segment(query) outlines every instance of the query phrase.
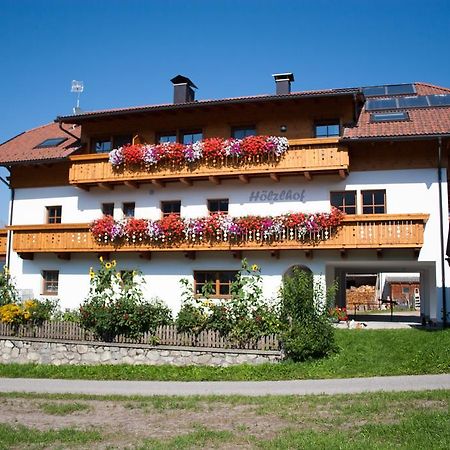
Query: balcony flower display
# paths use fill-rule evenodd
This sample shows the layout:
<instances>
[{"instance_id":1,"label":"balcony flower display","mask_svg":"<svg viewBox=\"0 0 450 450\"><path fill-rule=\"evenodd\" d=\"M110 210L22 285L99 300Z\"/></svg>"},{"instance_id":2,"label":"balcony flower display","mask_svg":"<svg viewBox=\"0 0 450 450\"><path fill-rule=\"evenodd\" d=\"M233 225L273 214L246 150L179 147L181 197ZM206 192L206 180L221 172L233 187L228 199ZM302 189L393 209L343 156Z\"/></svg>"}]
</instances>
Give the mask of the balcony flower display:
<instances>
[{"instance_id":1,"label":"balcony flower display","mask_svg":"<svg viewBox=\"0 0 450 450\"><path fill-rule=\"evenodd\" d=\"M288 149L289 145L287 138L274 136L249 136L242 139L209 138L187 145L170 142L158 144L130 144L112 150L109 154L109 162L117 169L124 166L142 166L149 169L161 163L184 164L191 164L201 161L214 161L229 157L253 159L267 158L271 155L277 158L281 157Z\"/></svg>"},{"instance_id":2,"label":"balcony flower display","mask_svg":"<svg viewBox=\"0 0 450 450\"><path fill-rule=\"evenodd\" d=\"M235 217L220 213L200 218L182 218L178 215L172 214L158 220L139 219L131 217L116 222L111 216L105 216L92 222L90 229L95 239L101 243L119 245L127 242L136 243L164 245L171 245L179 243L224 242L242 243L251 241L258 242L293 240L326 240L341 223L344 214L338 209L332 208L331 213L293 213L277 216L257 216Z\"/></svg>"}]
</instances>

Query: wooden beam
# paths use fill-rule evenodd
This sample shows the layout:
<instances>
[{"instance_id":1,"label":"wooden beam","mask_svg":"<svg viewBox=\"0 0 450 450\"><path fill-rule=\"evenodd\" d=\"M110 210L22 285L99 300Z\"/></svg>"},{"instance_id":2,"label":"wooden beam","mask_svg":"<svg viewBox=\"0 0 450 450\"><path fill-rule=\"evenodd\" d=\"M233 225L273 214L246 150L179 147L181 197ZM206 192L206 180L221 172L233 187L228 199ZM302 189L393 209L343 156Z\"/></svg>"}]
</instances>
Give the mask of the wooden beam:
<instances>
[{"instance_id":1,"label":"wooden beam","mask_svg":"<svg viewBox=\"0 0 450 450\"><path fill-rule=\"evenodd\" d=\"M179 180L182 183L188 186L192 186L193 183L192 180L189 179L184 177L180 177Z\"/></svg>"},{"instance_id":2,"label":"wooden beam","mask_svg":"<svg viewBox=\"0 0 450 450\"><path fill-rule=\"evenodd\" d=\"M57 258L63 260L70 260L71 258L71 253L69 252L65 252L61 253L56 253Z\"/></svg>"},{"instance_id":3,"label":"wooden beam","mask_svg":"<svg viewBox=\"0 0 450 450\"><path fill-rule=\"evenodd\" d=\"M152 256L152 252L150 251L146 251L148 252L141 252L139 255L140 258L146 260L151 260Z\"/></svg>"},{"instance_id":4,"label":"wooden beam","mask_svg":"<svg viewBox=\"0 0 450 450\"><path fill-rule=\"evenodd\" d=\"M135 189L139 189L140 186L138 182L129 181L125 181L124 184L125 186Z\"/></svg>"},{"instance_id":5,"label":"wooden beam","mask_svg":"<svg viewBox=\"0 0 450 450\"><path fill-rule=\"evenodd\" d=\"M307 249L306 251L305 249L305 257L308 259L312 259L313 257L313 251L311 249Z\"/></svg>"},{"instance_id":6,"label":"wooden beam","mask_svg":"<svg viewBox=\"0 0 450 450\"><path fill-rule=\"evenodd\" d=\"M216 176L209 176L209 181L214 184L216 185L220 185L221 183L221 179Z\"/></svg>"},{"instance_id":7,"label":"wooden beam","mask_svg":"<svg viewBox=\"0 0 450 450\"><path fill-rule=\"evenodd\" d=\"M239 180L243 183L248 184L249 182L249 177L246 175L241 174L241 175L238 176Z\"/></svg>"},{"instance_id":8,"label":"wooden beam","mask_svg":"<svg viewBox=\"0 0 450 450\"><path fill-rule=\"evenodd\" d=\"M32 252L19 252L18 254L21 259L26 260L33 260L34 258L34 253Z\"/></svg>"},{"instance_id":9,"label":"wooden beam","mask_svg":"<svg viewBox=\"0 0 450 450\"><path fill-rule=\"evenodd\" d=\"M165 182L161 180L157 179L153 179L152 178L151 183L154 185L160 188L164 188L165 186Z\"/></svg>"},{"instance_id":10,"label":"wooden beam","mask_svg":"<svg viewBox=\"0 0 450 450\"><path fill-rule=\"evenodd\" d=\"M184 253L185 257L189 259L194 260L196 259L196 252L194 251L185 251Z\"/></svg>"},{"instance_id":11,"label":"wooden beam","mask_svg":"<svg viewBox=\"0 0 450 450\"><path fill-rule=\"evenodd\" d=\"M415 259L419 259L418 258L420 254L420 250L422 249L418 248L414 248L414 255Z\"/></svg>"},{"instance_id":12,"label":"wooden beam","mask_svg":"<svg viewBox=\"0 0 450 450\"><path fill-rule=\"evenodd\" d=\"M77 184L76 187L85 191L89 191L90 190L90 186L89 185Z\"/></svg>"},{"instance_id":13,"label":"wooden beam","mask_svg":"<svg viewBox=\"0 0 450 450\"><path fill-rule=\"evenodd\" d=\"M340 169L339 171L339 175L341 179L345 179L347 176L347 174L345 170L344 169Z\"/></svg>"},{"instance_id":14,"label":"wooden beam","mask_svg":"<svg viewBox=\"0 0 450 450\"><path fill-rule=\"evenodd\" d=\"M97 184L99 188L110 190L113 190L114 188L114 186L110 184L105 183L101 183L101 182Z\"/></svg>"},{"instance_id":15,"label":"wooden beam","mask_svg":"<svg viewBox=\"0 0 450 450\"><path fill-rule=\"evenodd\" d=\"M269 175L271 179L275 182L279 182L280 180L280 178L278 174L274 173L270 173Z\"/></svg>"},{"instance_id":16,"label":"wooden beam","mask_svg":"<svg viewBox=\"0 0 450 450\"><path fill-rule=\"evenodd\" d=\"M312 180L312 176L310 172L309 171L305 171L304 174L304 175L306 179L306 180L310 181Z\"/></svg>"},{"instance_id":17,"label":"wooden beam","mask_svg":"<svg viewBox=\"0 0 450 450\"><path fill-rule=\"evenodd\" d=\"M377 257L378 259L382 259L383 257L383 249L379 248L376 251Z\"/></svg>"},{"instance_id":18,"label":"wooden beam","mask_svg":"<svg viewBox=\"0 0 450 450\"><path fill-rule=\"evenodd\" d=\"M346 248L342 248L341 250L340 248L340 256L342 259L346 259L347 257L347 250Z\"/></svg>"}]
</instances>

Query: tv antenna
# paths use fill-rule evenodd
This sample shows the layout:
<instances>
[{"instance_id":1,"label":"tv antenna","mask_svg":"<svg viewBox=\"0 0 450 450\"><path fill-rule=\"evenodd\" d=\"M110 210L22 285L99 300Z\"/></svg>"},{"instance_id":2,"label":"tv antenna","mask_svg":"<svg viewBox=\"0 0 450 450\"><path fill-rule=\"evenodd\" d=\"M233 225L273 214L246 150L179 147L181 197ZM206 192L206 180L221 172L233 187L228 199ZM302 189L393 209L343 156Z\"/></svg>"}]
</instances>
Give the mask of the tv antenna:
<instances>
[{"instance_id":1,"label":"tv antenna","mask_svg":"<svg viewBox=\"0 0 450 450\"><path fill-rule=\"evenodd\" d=\"M72 92L77 94L77 100L76 105L73 109L74 114L80 114L82 111L80 107L80 95L83 91L84 90L84 86L83 81L72 80L71 91Z\"/></svg>"}]
</instances>

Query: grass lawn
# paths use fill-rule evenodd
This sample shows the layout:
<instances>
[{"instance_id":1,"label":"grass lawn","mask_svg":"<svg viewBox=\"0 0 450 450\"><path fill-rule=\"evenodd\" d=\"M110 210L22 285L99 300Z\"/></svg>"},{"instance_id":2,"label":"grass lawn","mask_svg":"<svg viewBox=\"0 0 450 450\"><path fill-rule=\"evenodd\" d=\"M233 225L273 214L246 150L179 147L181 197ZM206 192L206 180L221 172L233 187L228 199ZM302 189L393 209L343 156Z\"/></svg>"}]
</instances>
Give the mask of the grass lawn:
<instances>
[{"instance_id":1,"label":"grass lawn","mask_svg":"<svg viewBox=\"0 0 450 450\"><path fill-rule=\"evenodd\" d=\"M28 364L0 364L0 377L58 378L73 379L165 380L193 381L210 380L274 380L334 378L401 375L450 373L450 329L434 331L428 331L417 329L401 329L399 330L336 330L336 338L341 349L340 352L328 358L300 363L285 362L277 364L265 364L256 366L246 365L227 367L187 366L188 367L131 365L59 366Z\"/></svg>"},{"instance_id":2,"label":"grass lawn","mask_svg":"<svg viewBox=\"0 0 450 450\"><path fill-rule=\"evenodd\" d=\"M119 448L142 449L196 449L200 448L291 449L305 448L334 449L450 449L450 390L437 391L323 396L211 397L139 397L18 394L0 394L0 406L2 413L0 428L0 448Z\"/></svg>"}]
</instances>

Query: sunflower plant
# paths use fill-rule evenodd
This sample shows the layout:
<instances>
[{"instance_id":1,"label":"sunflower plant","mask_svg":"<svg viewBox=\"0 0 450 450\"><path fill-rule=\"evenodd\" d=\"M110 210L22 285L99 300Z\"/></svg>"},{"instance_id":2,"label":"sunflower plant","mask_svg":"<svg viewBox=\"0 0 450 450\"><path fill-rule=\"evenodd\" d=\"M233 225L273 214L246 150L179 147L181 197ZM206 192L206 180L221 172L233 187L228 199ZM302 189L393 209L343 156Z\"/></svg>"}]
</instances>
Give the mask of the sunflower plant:
<instances>
[{"instance_id":1,"label":"sunflower plant","mask_svg":"<svg viewBox=\"0 0 450 450\"><path fill-rule=\"evenodd\" d=\"M132 338L137 338L145 332L150 331L156 331L157 326L170 323L171 315L169 308L156 298L149 302L143 298L142 285L144 281L140 273L136 271L129 271L117 272L116 260L106 261L100 256L100 268L96 271L90 267L90 289L87 297L80 307L80 322L83 327L91 331L102 340L111 341L118 335L122 335Z\"/></svg>"}]
</instances>

